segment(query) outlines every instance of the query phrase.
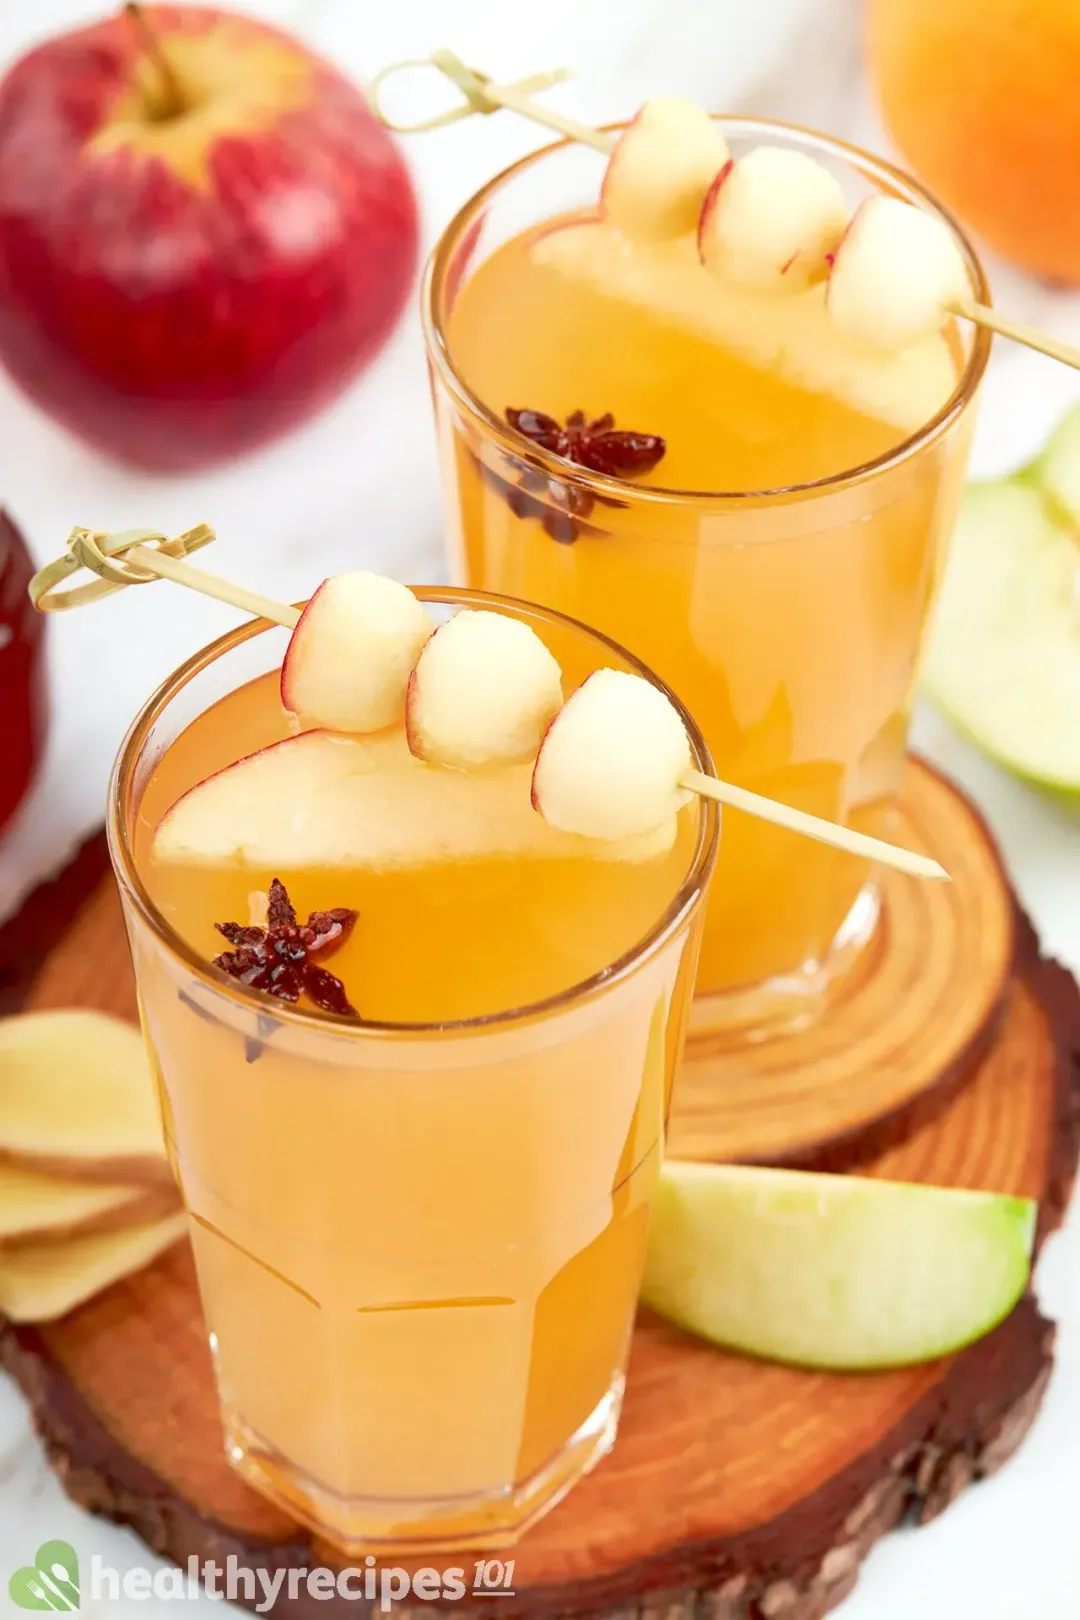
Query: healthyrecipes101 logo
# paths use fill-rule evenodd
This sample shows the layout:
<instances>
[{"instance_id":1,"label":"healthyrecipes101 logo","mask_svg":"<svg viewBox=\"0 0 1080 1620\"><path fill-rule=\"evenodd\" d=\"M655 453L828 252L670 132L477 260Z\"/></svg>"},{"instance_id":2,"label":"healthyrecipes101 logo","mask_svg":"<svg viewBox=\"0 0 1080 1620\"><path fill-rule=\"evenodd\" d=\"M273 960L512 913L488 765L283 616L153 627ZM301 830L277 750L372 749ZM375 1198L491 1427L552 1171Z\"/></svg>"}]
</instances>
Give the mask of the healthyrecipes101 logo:
<instances>
[{"instance_id":1,"label":"healthyrecipes101 logo","mask_svg":"<svg viewBox=\"0 0 1080 1620\"><path fill-rule=\"evenodd\" d=\"M74 1548L64 1541L52 1540L44 1543L38 1548L33 1564L16 1570L9 1580L9 1594L16 1605L24 1610L48 1610L59 1612L78 1610L80 1606L79 1563Z\"/></svg>"},{"instance_id":2,"label":"healthyrecipes101 logo","mask_svg":"<svg viewBox=\"0 0 1080 1620\"><path fill-rule=\"evenodd\" d=\"M91 1558L86 1594L89 1600L126 1598L172 1600L198 1597L202 1592L212 1598L243 1602L266 1615L281 1597L295 1603L302 1593L315 1600L365 1600L385 1613L409 1598L426 1602L474 1597L513 1597L514 1560L479 1559L470 1567L405 1569L397 1566L378 1566L373 1555L365 1558L362 1565L341 1569L296 1567L272 1569L243 1567L233 1555L222 1564L190 1558L186 1567L131 1568L122 1574L95 1555ZM78 1557L69 1543L51 1539L38 1548L33 1564L17 1570L10 1578L8 1591L15 1605L24 1610L79 1611L82 1596Z\"/></svg>"}]
</instances>

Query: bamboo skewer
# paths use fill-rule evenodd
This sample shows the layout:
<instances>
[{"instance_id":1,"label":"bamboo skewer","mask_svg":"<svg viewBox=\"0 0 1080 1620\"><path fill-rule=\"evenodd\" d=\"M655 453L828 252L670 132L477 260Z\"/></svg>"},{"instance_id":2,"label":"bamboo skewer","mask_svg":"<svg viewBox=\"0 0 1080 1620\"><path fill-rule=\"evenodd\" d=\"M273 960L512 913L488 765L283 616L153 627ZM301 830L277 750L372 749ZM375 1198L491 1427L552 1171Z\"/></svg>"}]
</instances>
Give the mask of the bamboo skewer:
<instances>
[{"instance_id":1,"label":"bamboo skewer","mask_svg":"<svg viewBox=\"0 0 1080 1620\"><path fill-rule=\"evenodd\" d=\"M878 861L915 877L934 880L948 880L950 875L937 861L905 848L886 843L870 835L839 825L692 769L680 778L679 785L687 790L796 833L805 835L855 856Z\"/></svg>"},{"instance_id":2,"label":"bamboo skewer","mask_svg":"<svg viewBox=\"0 0 1080 1620\"><path fill-rule=\"evenodd\" d=\"M150 551L144 546L136 546L131 553L131 560L162 578L238 608L256 618L264 619L291 630L299 621L302 610L267 597L173 558Z\"/></svg>"},{"instance_id":3,"label":"bamboo skewer","mask_svg":"<svg viewBox=\"0 0 1080 1620\"><path fill-rule=\"evenodd\" d=\"M540 87L541 74L512 85L499 85L462 63L451 51L439 49L426 58L390 64L374 77L370 87L371 101L377 117L387 127L400 133L412 133L439 127L473 113L489 114L503 107L570 139L609 154L618 137L583 123L532 99L528 91ZM386 80L402 68L433 65L462 91L467 105L421 123L411 125L391 122L379 105L379 93ZM971 298L951 304L948 312L1080 371L1080 350L1035 328L1010 318ZM563 69L546 76L549 83L557 83L569 76Z\"/></svg>"},{"instance_id":4,"label":"bamboo skewer","mask_svg":"<svg viewBox=\"0 0 1080 1620\"><path fill-rule=\"evenodd\" d=\"M243 613L291 629L298 623L302 611L188 564L185 557L215 539L213 531L205 524L172 540L149 529L109 534L77 528L72 531L65 555L42 568L31 580L28 593L35 608L42 612L63 611L97 600L129 584L146 584L159 577L240 609ZM950 875L933 859L764 797L693 769L685 773L678 784L684 789L858 857L872 860L922 879L947 880ZM84 567L99 577L93 583L60 591L56 588Z\"/></svg>"},{"instance_id":5,"label":"bamboo skewer","mask_svg":"<svg viewBox=\"0 0 1080 1620\"><path fill-rule=\"evenodd\" d=\"M950 310L957 317L965 319L1024 346L1076 369L1080 369L1080 350L1026 323L1015 320L992 307L972 301L957 302Z\"/></svg>"},{"instance_id":6,"label":"bamboo skewer","mask_svg":"<svg viewBox=\"0 0 1080 1620\"><path fill-rule=\"evenodd\" d=\"M468 68L452 53L446 50L437 50L431 54L430 61L463 91L473 110L485 110L481 104L489 102L540 123L571 140L589 146L608 155L614 146L616 137L533 100L525 83L504 86L494 85L487 77ZM373 80L373 87L395 69L391 66ZM558 78L563 79L570 75L561 69Z\"/></svg>"}]
</instances>

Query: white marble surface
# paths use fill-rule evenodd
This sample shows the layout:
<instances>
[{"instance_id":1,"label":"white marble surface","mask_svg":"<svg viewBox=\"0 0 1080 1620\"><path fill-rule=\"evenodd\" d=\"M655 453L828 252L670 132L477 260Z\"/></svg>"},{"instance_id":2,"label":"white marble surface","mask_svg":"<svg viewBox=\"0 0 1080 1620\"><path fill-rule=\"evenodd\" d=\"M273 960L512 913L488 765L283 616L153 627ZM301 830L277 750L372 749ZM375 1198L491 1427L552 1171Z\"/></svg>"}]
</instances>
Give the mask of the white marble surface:
<instances>
[{"instance_id":1,"label":"white marble surface","mask_svg":"<svg viewBox=\"0 0 1080 1620\"><path fill-rule=\"evenodd\" d=\"M272 451L225 470L184 481L137 476L105 466L47 422L0 378L1 491L41 560L56 553L73 521L111 528L150 524L171 532L206 518L221 536L212 565L291 599L306 593L313 575L369 565L415 580L441 577L439 503L418 323L412 314L377 368L320 420ZM363 78L385 61L447 45L504 77L563 62L580 69L580 79L556 93L563 107L593 120L623 116L648 92L677 88L709 104L777 114L881 145L860 79L857 0L555 0L538 7L508 0L422 0L363 8L352 0L244 0L246 7L289 24ZM1020 1620L1029 1615L1071 1613L1080 1587L1080 1543L1073 1528L1080 1461L1080 1216L1047 1247L1039 1284L1045 1307L1060 1323L1059 1367L1044 1411L1026 1448L996 1480L969 1493L937 1525L891 1537L872 1556L857 1592L842 1609L844 1620ZM0 915L98 819L109 762L126 724L146 694L191 649L235 620L231 611L162 586L53 622L51 660L59 707L47 768L27 816L0 857ZM989 818L1047 948L1080 972L1080 823L982 760L931 714L919 715L915 740L973 794ZM65 1500L30 1432L22 1400L0 1381L0 1602L7 1606L6 1578L45 1537L67 1536L87 1562L94 1551L118 1567L154 1564L128 1533L88 1517ZM1080 378L1033 355L1001 348L991 368L975 453L976 471L991 474L1024 460L1066 403L1080 394ZM458 203L500 164L539 142L531 127L502 116L410 141L429 244ZM992 264L999 303L1080 342L1080 299L1050 294ZM40 0L0 9L0 61L89 12L79 0ZM164 1616L165 1602L133 1600L107 1604L109 1615Z\"/></svg>"}]
</instances>

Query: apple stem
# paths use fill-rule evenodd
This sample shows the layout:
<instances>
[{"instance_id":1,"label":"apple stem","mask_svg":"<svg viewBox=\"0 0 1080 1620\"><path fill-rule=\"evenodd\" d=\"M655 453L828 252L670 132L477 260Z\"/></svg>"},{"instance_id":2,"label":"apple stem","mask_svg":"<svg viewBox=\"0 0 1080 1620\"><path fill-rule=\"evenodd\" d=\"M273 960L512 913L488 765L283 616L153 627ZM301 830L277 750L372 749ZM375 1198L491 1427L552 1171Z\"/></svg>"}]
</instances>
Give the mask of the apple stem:
<instances>
[{"instance_id":1,"label":"apple stem","mask_svg":"<svg viewBox=\"0 0 1080 1620\"><path fill-rule=\"evenodd\" d=\"M146 58L150 62L158 80L158 88L152 112L156 121L163 121L179 115L185 110L185 98L177 75L169 63L159 40L137 0L127 0L123 8Z\"/></svg>"}]
</instances>

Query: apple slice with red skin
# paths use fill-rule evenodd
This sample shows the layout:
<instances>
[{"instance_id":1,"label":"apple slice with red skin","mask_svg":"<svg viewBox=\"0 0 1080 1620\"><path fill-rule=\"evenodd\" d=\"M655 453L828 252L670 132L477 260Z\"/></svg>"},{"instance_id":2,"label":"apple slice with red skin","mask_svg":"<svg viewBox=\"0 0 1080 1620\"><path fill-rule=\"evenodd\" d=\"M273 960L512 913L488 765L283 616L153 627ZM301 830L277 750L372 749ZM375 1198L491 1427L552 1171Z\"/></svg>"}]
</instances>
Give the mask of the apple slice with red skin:
<instances>
[{"instance_id":1,"label":"apple slice with red skin","mask_svg":"<svg viewBox=\"0 0 1080 1620\"><path fill-rule=\"evenodd\" d=\"M312 596L293 631L282 664L280 690L283 707L309 724L348 733L372 733L401 720L410 672L435 627L425 608L407 587L387 577L365 572L352 572L326 579Z\"/></svg>"},{"instance_id":2,"label":"apple slice with red skin","mask_svg":"<svg viewBox=\"0 0 1080 1620\"><path fill-rule=\"evenodd\" d=\"M601 210L617 229L635 241L663 241L684 235L696 229L703 201L716 174L728 160L728 147L718 124L693 103L677 96L662 96L647 101L618 138L610 156L601 191Z\"/></svg>"},{"instance_id":3,"label":"apple slice with red skin","mask_svg":"<svg viewBox=\"0 0 1080 1620\"><path fill-rule=\"evenodd\" d=\"M188 790L163 817L154 834L152 857L156 862L189 865L241 865L276 873L311 867L385 870L490 856L542 859L571 857L635 861L660 858L671 849L675 835L674 820L642 837L613 841L590 840L550 828L530 805L530 765L472 772L444 770L419 761L410 753L402 727L361 738L316 730L291 737L241 759Z\"/></svg>"},{"instance_id":4,"label":"apple slice with red skin","mask_svg":"<svg viewBox=\"0 0 1080 1620\"><path fill-rule=\"evenodd\" d=\"M334 398L378 352L404 307L414 275L418 236L415 197L402 156L353 83L298 41L257 20L203 6L152 6L144 15L180 100L170 105L162 73L145 54L145 38L118 6L112 16L40 44L14 64L0 83L0 361L34 402L68 429L119 461L156 471L185 471L230 458L280 436Z\"/></svg>"}]
</instances>

